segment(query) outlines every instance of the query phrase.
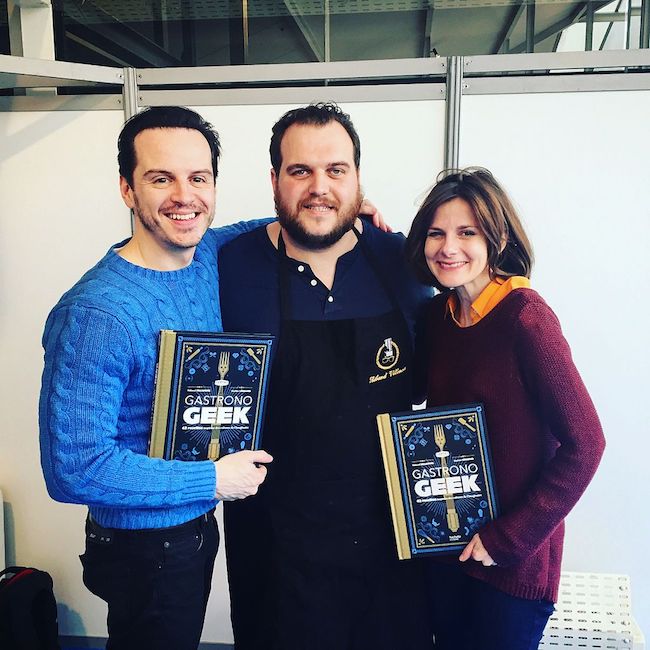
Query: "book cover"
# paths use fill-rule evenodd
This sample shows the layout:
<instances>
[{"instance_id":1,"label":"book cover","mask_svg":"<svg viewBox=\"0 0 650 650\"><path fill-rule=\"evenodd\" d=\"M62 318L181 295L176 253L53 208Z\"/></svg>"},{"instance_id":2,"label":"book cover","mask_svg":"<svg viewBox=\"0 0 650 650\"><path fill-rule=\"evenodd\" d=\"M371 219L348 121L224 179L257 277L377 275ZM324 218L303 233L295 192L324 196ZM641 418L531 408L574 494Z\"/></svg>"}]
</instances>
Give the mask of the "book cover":
<instances>
[{"instance_id":1,"label":"book cover","mask_svg":"<svg viewBox=\"0 0 650 650\"><path fill-rule=\"evenodd\" d=\"M153 457L189 461L210 459L215 460L224 455L247 449L259 449L261 445L261 434L273 336L267 335L161 330L160 337L149 455Z\"/></svg>"},{"instance_id":2,"label":"book cover","mask_svg":"<svg viewBox=\"0 0 650 650\"><path fill-rule=\"evenodd\" d=\"M392 414L379 414L377 419L399 559L425 554L460 551L483 525L497 516L497 507L485 421L483 404L476 403Z\"/></svg>"}]
</instances>

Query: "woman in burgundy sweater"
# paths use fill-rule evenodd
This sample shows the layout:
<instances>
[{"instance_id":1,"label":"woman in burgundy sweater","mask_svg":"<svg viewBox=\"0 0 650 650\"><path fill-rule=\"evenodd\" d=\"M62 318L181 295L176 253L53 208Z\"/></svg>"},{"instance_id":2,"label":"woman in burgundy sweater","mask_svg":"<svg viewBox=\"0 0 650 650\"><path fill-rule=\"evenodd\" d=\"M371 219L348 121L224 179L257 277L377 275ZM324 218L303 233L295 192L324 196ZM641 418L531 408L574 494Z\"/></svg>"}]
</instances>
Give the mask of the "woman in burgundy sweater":
<instances>
[{"instance_id":1,"label":"woman in burgundy sweater","mask_svg":"<svg viewBox=\"0 0 650 650\"><path fill-rule=\"evenodd\" d=\"M501 515L475 535L456 560L427 562L437 650L529 650L537 648L558 593L565 518L590 482L604 450L604 438L596 411L576 368L556 315L529 285L533 257L531 246L509 198L488 170L475 168L445 174L426 198L411 227L406 246L407 255L421 279L442 290L432 303L428 335L431 351L428 373L428 406L480 402L484 403Z\"/></svg>"}]
</instances>

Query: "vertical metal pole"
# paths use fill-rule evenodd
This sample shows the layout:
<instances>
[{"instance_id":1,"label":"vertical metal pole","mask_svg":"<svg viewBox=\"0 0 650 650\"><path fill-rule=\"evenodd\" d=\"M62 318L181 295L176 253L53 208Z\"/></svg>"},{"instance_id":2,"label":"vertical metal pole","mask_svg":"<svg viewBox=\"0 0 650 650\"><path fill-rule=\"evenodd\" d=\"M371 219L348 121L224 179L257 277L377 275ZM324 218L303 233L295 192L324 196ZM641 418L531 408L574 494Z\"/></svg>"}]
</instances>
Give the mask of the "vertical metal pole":
<instances>
[{"instance_id":1,"label":"vertical metal pole","mask_svg":"<svg viewBox=\"0 0 650 650\"><path fill-rule=\"evenodd\" d=\"M458 168L459 162L460 116L464 60L462 56L447 57L446 98L445 137L445 148L444 163L445 169L453 169Z\"/></svg>"},{"instance_id":2,"label":"vertical metal pole","mask_svg":"<svg viewBox=\"0 0 650 650\"><path fill-rule=\"evenodd\" d=\"M535 44L534 38L535 36L535 0L528 0L526 8L526 52L530 53L534 52Z\"/></svg>"},{"instance_id":3,"label":"vertical metal pole","mask_svg":"<svg viewBox=\"0 0 650 650\"><path fill-rule=\"evenodd\" d=\"M123 70L124 77L123 94L123 100L125 121L134 115L139 111L138 98L138 87L136 73L136 69L129 67L125 67Z\"/></svg>"},{"instance_id":4,"label":"vertical metal pole","mask_svg":"<svg viewBox=\"0 0 650 650\"><path fill-rule=\"evenodd\" d=\"M138 100L138 94L137 73L135 69L130 67L125 67L123 70L124 77L123 94L123 106L125 121L139 112ZM133 235L134 229L134 217L133 210L130 211L131 232Z\"/></svg>"},{"instance_id":5,"label":"vertical metal pole","mask_svg":"<svg viewBox=\"0 0 650 650\"><path fill-rule=\"evenodd\" d=\"M631 32L632 10L632 0L627 0L626 12L625 23L625 50L630 49L631 43Z\"/></svg>"},{"instance_id":6,"label":"vertical metal pole","mask_svg":"<svg viewBox=\"0 0 650 650\"><path fill-rule=\"evenodd\" d=\"M593 41L594 19L594 6L592 0L587 0L586 7L586 17L585 46L585 51L593 51Z\"/></svg>"},{"instance_id":7,"label":"vertical metal pole","mask_svg":"<svg viewBox=\"0 0 650 650\"><path fill-rule=\"evenodd\" d=\"M650 0L642 0L641 7L641 21L639 45L640 48L650 48Z\"/></svg>"},{"instance_id":8,"label":"vertical metal pole","mask_svg":"<svg viewBox=\"0 0 650 650\"><path fill-rule=\"evenodd\" d=\"M330 5L329 0L324 0L324 62L331 62L331 43L330 20Z\"/></svg>"},{"instance_id":9,"label":"vertical metal pole","mask_svg":"<svg viewBox=\"0 0 650 650\"><path fill-rule=\"evenodd\" d=\"M243 49L244 63L247 64L249 57L249 29L248 6L248 0L242 0L242 18L243 40Z\"/></svg>"}]
</instances>

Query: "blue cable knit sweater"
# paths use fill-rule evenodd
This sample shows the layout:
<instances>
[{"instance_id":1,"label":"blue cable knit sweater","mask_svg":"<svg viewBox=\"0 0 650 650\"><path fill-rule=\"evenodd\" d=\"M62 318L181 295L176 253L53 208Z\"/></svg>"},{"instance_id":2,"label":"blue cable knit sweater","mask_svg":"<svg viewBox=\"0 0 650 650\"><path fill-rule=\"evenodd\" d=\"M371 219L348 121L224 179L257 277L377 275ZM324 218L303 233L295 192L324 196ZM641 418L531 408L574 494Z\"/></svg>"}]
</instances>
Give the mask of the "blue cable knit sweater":
<instances>
[{"instance_id":1,"label":"blue cable knit sweater","mask_svg":"<svg viewBox=\"0 0 650 650\"><path fill-rule=\"evenodd\" d=\"M41 460L48 491L54 500L88 505L93 518L105 527L132 529L174 526L202 515L215 505L216 478L215 465L211 461L195 462L166 461L147 457L159 330L166 329L221 331L222 325L218 294L217 248L242 233L269 221L250 221L206 232L189 266L178 271L157 271L133 265L111 250L61 298L49 315L43 337L45 362L39 408Z\"/></svg>"}]
</instances>

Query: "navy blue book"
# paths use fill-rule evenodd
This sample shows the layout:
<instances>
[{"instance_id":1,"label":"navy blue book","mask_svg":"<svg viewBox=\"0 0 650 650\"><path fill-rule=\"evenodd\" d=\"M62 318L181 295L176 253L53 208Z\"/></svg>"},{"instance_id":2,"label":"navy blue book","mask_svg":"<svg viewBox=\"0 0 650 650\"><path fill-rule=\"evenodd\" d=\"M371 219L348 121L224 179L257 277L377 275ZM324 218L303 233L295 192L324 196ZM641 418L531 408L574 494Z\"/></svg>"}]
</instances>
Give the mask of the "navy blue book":
<instances>
[{"instance_id":1,"label":"navy blue book","mask_svg":"<svg viewBox=\"0 0 650 650\"><path fill-rule=\"evenodd\" d=\"M379 414L377 418L394 528L399 558L404 559L425 554L460 551L483 525L497 516L497 507L483 406L477 403L431 408L425 410L391 414Z\"/></svg>"},{"instance_id":2,"label":"navy blue book","mask_svg":"<svg viewBox=\"0 0 650 650\"><path fill-rule=\"evenodd\" d=\"M260 449L263 418L273 337L268 335L161 330L160 338L149 455L170 460L215 460L224 455L240 451Z\"/></svg>"}]
</instances>

